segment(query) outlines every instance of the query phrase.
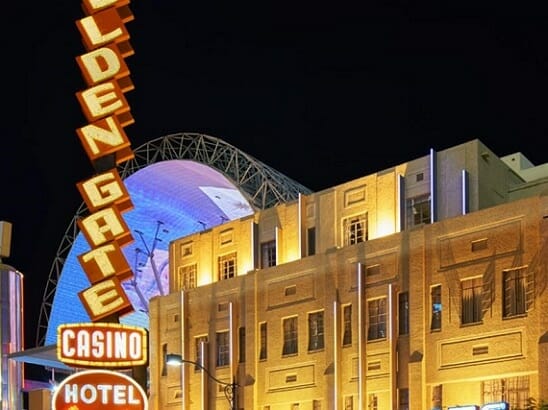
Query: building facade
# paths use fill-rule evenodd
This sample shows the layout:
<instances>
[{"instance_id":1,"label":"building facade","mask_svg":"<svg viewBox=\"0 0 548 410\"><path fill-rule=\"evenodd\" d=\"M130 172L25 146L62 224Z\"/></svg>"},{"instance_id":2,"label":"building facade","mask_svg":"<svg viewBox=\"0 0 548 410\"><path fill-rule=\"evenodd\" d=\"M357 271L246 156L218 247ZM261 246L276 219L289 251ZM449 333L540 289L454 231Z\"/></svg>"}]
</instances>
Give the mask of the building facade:
<instances>
[{"instance_id":1,"label":"building facade","mask_svg":"<svg viewBox=\"0 0 548 410\"><path fill-rule=\"evenodd\" d=\"M337 186L170 242L170 294L150 300L150 409L302 409L445 409L452 406L507 402L514 409L522 409L530 402L548 401L548 180L543 166L536 170L520 153L500 159L477 139ZM178 367L167 366L165 358L174 353L185 363Z\"/></svg>"}]
</instances>

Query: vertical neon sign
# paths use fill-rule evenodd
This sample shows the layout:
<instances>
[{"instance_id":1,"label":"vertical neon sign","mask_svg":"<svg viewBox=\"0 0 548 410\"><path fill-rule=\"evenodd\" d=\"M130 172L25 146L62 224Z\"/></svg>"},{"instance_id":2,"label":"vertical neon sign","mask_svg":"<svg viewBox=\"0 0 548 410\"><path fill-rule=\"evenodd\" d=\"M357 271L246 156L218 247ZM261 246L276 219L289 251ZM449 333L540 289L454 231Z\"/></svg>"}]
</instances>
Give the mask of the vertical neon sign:
<instances>
[{"instance_id":1,"label":"vertical neon sign","mask_svg":"<svg viewBox=\"0 0 548 410\"><path fill-rule=\"evenodd\" d=\"M125 24L133 20L128 0L83 0L82 7L87 16L75 22L87 52L75 58L88 88L75 94L88 123L76 132L97 174L85 181L77 183L77 187L91 214L78 221L79 228L92 249L77 258L92 285L78 294L92 321L118 321L120 316L133 310L131 303L121 285L122 281L131 278L133 274L122 252L122 247L134 240L122 216L123 212L134 208L129 195L117 171L116 166L135 157L123 128L134 122L129 106L124 94L134 89L129 70L124 59L134 54Z\"/></svg>"}]
</instances>

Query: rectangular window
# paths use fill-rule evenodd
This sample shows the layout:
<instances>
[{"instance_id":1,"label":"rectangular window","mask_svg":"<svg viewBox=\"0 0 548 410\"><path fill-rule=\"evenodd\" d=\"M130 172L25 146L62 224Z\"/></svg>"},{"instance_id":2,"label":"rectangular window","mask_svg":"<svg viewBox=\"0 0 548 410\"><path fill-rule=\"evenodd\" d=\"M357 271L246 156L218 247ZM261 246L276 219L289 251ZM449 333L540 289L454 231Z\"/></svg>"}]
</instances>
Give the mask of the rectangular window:
<instances>
[{"instance_id":1,"label":"rectangular window","mask_svg":"<svg viewBox=\"0 0 548 410\"><path fill-rule=\"evenodd\" d=\"M479 251L488 249L488 239L486 238L481 238L483 239L476 240L471 242L471 251L473 252L477 252Z\"/></svg>"},{"instance_id":2,"label":"rectangular window","mask_svg":"<svg viewBox=\"0 0 548 410\"><path fill-rule=\"evenodd\" d=\"M179 267L179 282L182 290L186 290L191 289L196 287L197 269L197 264L190 264L192 265L187 265Z\"/></svg>"},{"instance_id":3,"label":"rectangular window","mask_svg":"<svg viewBox=\"0 0 548 410\"><path fill-rule=\"evenodd\" d=\"M239 361L240 363L244 363L246 358L246 347L245 342L246 334L245 327L240 327L239 330Z\"/></svg>"},{"instance_id":4,"label":"rectangular window","mask_svg":"<svg viewBox=\"0 0 548 410\"><path fill-rule=\"evenodd\" d=\"M443 395L443 385L439 384L441 385L436 385L432 386L432 396L431 400L432 408L435 409L442 409Z\"/></svg>"},{"instance_id":5,"label":"rectangular window","mask_svg":"<svg viewBox=\"0 0 548 410\"><path fill-rule=\"evenodd\" d=\"M344 410L354 410L353 401L353 396L349 395L344 397Z\"/></svg>"},{"instance_id":6,"label":"rectangular window","mask_svg":"<svg viewBox=\"0 0 548 410\"><path fill-rule=\"evenodd\" d=\"M202 335L204 336L199 336L195 337L195 343L196 353L195 360L197 364L196 366L195 364L195 370L201 370L201 366L205 365L204 360L205 362L205 351L208 341L208 336L206 335Z\"/></svg>"},{"instance_id":7,"label":"rectangular window","mask_svg":"<svg viewBox=\"0 0 548 410\"><path fill-rule=\"evenodd\" d=\"M399 335L405 335L409 334L409 292L402 292L398 294L398 327Z\"/></svg>"},{"instance_id":8,"label":"rectangular window","mask_svg":"<svg viewBox=\"0 0 548 410\"><path fill-rule=\"evenodd\" d=\"M192 254L192 243L190 242L182 244L181 244L180 248L181 256L184 257L191 256Z\"/></svg>"},{"instance_id":9,"label":"rectangular window","mask_svg":"<svg viewBox=\"0 0 548 410\"><path fill-rule=\"evenodd\" d=\"M163 343L165 344L162 344L162 353L164 360L162 360L163 365L162 366L161 376L167 376L167 366L166 362L167 350L167 343Z\"/></svg>"},{"instance_id":10,"label":"rectangular window","mask_svg":"<svg viewBox=\"0 0 548 410\"><path fill-rule=\"evenodd\" d=\"M441 285L436 285L431 287L431 325L430 330L441 330L441 326L442 322L441 323L442 313L442 304Z\"/></svg>"},{"instance_id":11,"label":"rectangular window","mask_svg":"<svg viewBox=\"0 0 548 410\"><path fill-rule=\"evenodd\" d=\"M229 350L230 346L229 339L229 331L225 331L221 332L216 332L216 346L217 350L216 365L217 367L228 366L230 363L229 358L230 360Z\"/></svg>"},{"instance_id":12,"label":"rectangular window","mask_svg":"<svg viewBox=\"0 0 548 410\"><path fill-rule=\"evenodd\" d=\"M235 252L225 255L219 256L218 260L218 264L219 280L223 280L235 277L236 275L236 253Z\"/></svg>"},{"instance_id":13,"label":"rectangular window","mask_svg":"<svg viewBox=\"0 0 548 410\"><path fill-rule=\"evenodd\" d=\"M386 338L386 321L387 317L386 304L386 298L379 298L381 299L370 300L368 303L368 341L382 339Z\"/></svg>"},{"instance_id":14,"label":"rectangular window","mask_svg":"<svg viewBox=\"0 0 548 410\"><path fill-rule=\"evenodd\" d=\"M308 351L312 351L322 349L324 348L324 311L310 313L308 317L309 333Z\"/></svg>"},{"instance_id":15,"label":"rectangular window","mask_svg":"<svg viewBox=\"0 0 548 410\"><path fill-rule=\"evenodd\" d=\"M369 394L368 399L368 410L378 410L378 399L377 395L373 394Z\"/></svg>"},{"instance_id":16,"label":"rectangular window","mask_svg":"<svg viewBox=\"0 0 548 410\"><path fill-rule=\"evenodd\" d=\"M295 285L291 285L293 286L289 286L284 289L284 295L287 296L291 296L296 295L296 290L297 290Z\"/></svg>"},{"instance_id":17,"label":"rectangular window","mask_svg":"<svg viewBox=\"0 0 548 410\"><path fill-rule=\"evenodd\" d=\"M260 347L259 360L263 360L267 359L267 322L262 322L264 323L260 323Z\"/></svg>"},{"instance_id":18,"label":"rectangular window","mask_svg":"<svg viewBox=\"0 0 548 410\"><path fill-rule=\"evenodd\" d=\"M352 346L352 305L345 305L343 309L343 346Z\"/></svg>"},{"instance_id":19,"label":"rectangular window","mask_svg":"<svg viewBox=\"0 0 548 410\"><path fill-rule=\"evenodd\" d=\"M219 239L220 243L221 246L226 245L232 243L234 234L233 229L228 229L220 233Z\"/></svg>"},{"instance_id":20,"label":"rectangular window","mask_svg":"<svg viewBox=\"0 0 548 410\"><path fill-rule=\"evenodd\" d=\"M525 314L527 310L527 294L526 271L523 267L518 269L507 270L503 272L503 317L506 318Z\"/></svg>"},{"instance_id":21,"label":"rectangular window","mask_svg":"<svg viewBox=\"0 0 548 410\"><path fill-rule=\"evenodd\" d=\"M307 248L308 246L307 252L307 256L310 256L315 255L316 251L315 252L316 238L316 232L315 227L312 227L307 229Z\"/></svg>"},{"instance_id":22,"label":"rectangular window","mask_svg":"<svg viewBox=\"0 0 548 410\"><path fill-rule=\"evenodd\" d=\"M398 397L399 405L398 409L401 410L409 410L409 389L405 388L403 388L398 390Z\"/></svg>"},{"instance_id":23,"label":"rectangular window","mask_svg":"<svg viewBox=\"0 0 548 410\"><path fill-rule=\"evenodd\" d=\"M371 276L379 275L381 272L381 268L380 264L376 264L372 265L366 266L366 276L370 277Z\"/></svg>"},{"instance_id":24,"label":"rectangular window","mask_svg":"<svg viewBox=\"0 0 548 410\"><path fill-rule=\"evenodd\" d=\"M261 244L261 268L271 267L276 265L276 240L265 242Z\"/></svg>"},{"instance_id":25,"label":"rectangular window","mask_svg":"<svg viewBox=\"0 0 548 410\"><path fill-rule=\"evenodd\" d=\"M406 220L408 229L422 224L429 224L431 221L431 198L429 193L422 195L407 199L406 204L407 209L406 212Z\"/></svg>"},{"instance_id":26,"label":"rectangular window","mask_svg":"<svg viewBox=\"0 0 548 410\"><path fill-rule=\"evenodd\" d=\"M482 299L483 281L481 277L461 281L461 286L462 296L461 303L461 324L479 323L482 319Z\"/></svg>"},{"instance_id":27,"label":"rectangular window","mask_svg":"<svg viewBox=\"0 0 548 410\"><path fill-rule=\"evenodd\" d=\"M367 222L367 213L366 213L349 218L346 218L343 222L344 246L351 245L358 243L366 241L368 239Z\"/></svg>"},{"instance_id":28,"label":"rectangular window","mask_svg":"<svg viewBox=\"0 0 548 410\"><path fill-rule=\"evenodd\" d=\"M530 399L530 382L528 376L517 376L501 379L494 379L482 382L483 403L504 402L508 403L510 409L523 409L530 408L529 397Z\"/></svg>"},{"instance_id":29,"label":"rectangular window","mask_svg":"<svg viewBox=\"0 0 548 410\"><path fill-rule=\"evenodd\" d=\"M480 345L482 346L473 346L472 349L472 354L473 356L482 355L487 355L489 352L489 346L485 345Z\"/></svg>"},{"instance_id":30,"label":"rectangular window","mask_svg":"<svg viewBox=\"0 0 548 410\"><path fill-rule=\"evenodd\" d=\"M313 404L312 409L315 410L321 410L321 401L319 400L313 400Z\"/></svg>"},{"instance_id":31,"label":"rectangular window","mask_svg":"<svg viewBox=\"0 0 548 410\"><path fill-rule=\"evenodd\" d=\"M297 317L296 316L283 319L283 350L282 355L297 354L298 352L298 328Z\"/></svg>"},{"instance_id":32,"label":"rectangular window","mask_svg":"<svg viewBox=\"0 0 548 410\"><path fill-rule=\"evenodd\" d=\"M378 361L367 362L367 370L370 371L377 371L381 369L381 363L382 362Z\"/></svg>"}]
</instances>

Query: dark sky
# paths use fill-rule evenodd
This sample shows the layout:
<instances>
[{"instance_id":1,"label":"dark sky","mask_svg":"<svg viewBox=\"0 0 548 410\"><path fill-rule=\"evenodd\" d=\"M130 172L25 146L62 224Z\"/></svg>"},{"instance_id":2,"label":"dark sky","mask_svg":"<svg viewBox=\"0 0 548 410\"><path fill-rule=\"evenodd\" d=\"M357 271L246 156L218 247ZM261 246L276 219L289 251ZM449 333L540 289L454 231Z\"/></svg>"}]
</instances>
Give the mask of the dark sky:
<instances>
[{"instance_id":1,"label":"dark sky","mask_svg":"<svg viewBox=\"0 0 548 410\"><path fill-rule=\"evenodd\" d=\"M442 150L478 137L500 156L520 151L536 165L548 162L547 148L548 108L548 16L543 9L519 9L521 3L471 6L461 2L451 8L425 2L420 10L404 2L386 1L383 7L358 8L348 3L294 2L285 6L278 2L245 4L158 0L131 2L135 20L127 24L135 54L127 59L135 89L126 94L136 123L125 128L134 148L171 133L192 132L218 137L313 190L318 191L428 154L429 149ZM66 230L81 201L75 184L92 176L93 170L74 130L87 124L74 94L86 88L74 57L86 53L74 21L84 17L79 1L59 0L6 6L2 10L2 104L0 173L2 184L0 219L13 223L12 256L3 260L25 274L27 329L27 347L34 347L35 323L53 261Z\"/></svg>"}]
</instances>

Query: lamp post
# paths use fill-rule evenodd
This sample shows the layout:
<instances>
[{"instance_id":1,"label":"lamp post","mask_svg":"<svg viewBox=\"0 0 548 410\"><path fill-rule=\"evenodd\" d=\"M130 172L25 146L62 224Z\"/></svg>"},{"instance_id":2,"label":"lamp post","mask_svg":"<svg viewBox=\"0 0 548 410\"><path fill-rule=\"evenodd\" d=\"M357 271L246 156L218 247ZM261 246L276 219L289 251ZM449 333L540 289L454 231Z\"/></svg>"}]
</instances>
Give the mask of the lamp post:
<instances>
[{"instance_id":1,"label":"lamp post","mask_svg":"<svg viewBox=\"0 0 548 410\"><path fill-rule=\"evenodd\" d=\"M168 353L165 357L165 361L167 365L181 366L186 363L191 364L198 367L205 372L206 375L220 385L224 386L224 394L230 405L230 410L237 410L237 391L238 385L235 381L234 376L232 382L228 383L218 379L206 368L204 366L197 362L185 359L179 354Z\"/></svg>"}]
</instances>

